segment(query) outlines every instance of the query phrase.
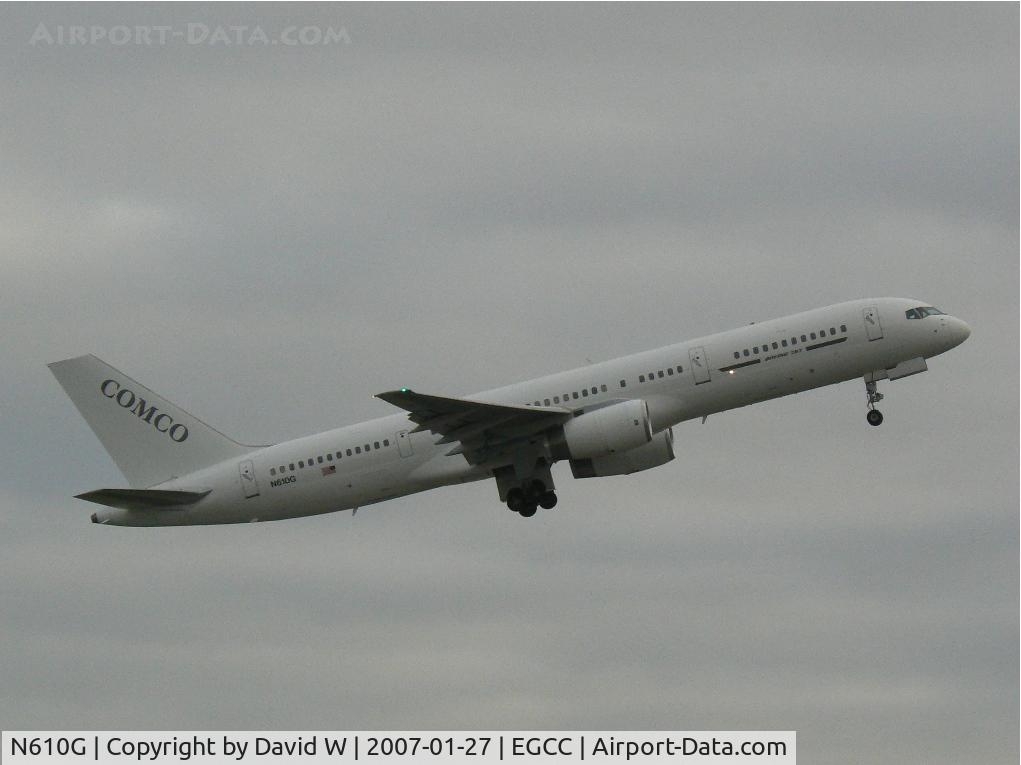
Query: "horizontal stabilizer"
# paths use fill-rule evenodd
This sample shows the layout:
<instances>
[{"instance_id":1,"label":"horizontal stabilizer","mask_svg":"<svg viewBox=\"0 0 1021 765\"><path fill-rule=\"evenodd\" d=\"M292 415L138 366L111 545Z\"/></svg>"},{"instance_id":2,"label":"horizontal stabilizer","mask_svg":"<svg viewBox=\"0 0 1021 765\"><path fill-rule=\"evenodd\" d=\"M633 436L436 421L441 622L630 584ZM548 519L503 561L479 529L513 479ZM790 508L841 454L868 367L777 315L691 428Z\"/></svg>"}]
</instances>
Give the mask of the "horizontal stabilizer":
<instances>
[{"instance_id":1,"label":"horizontal stabilizer","mask_svg":"<svg viewBox=\"0 0 1021 765\"><path fill-rule=\"evenodd\" d=\"M169 510L181 510L197 502L210 493L210 490L200 491L178 491L143 489L100 489L77 495L77 498L107 506L131 510L148 510L152 511Z\"/></svg>"}]
</instances>

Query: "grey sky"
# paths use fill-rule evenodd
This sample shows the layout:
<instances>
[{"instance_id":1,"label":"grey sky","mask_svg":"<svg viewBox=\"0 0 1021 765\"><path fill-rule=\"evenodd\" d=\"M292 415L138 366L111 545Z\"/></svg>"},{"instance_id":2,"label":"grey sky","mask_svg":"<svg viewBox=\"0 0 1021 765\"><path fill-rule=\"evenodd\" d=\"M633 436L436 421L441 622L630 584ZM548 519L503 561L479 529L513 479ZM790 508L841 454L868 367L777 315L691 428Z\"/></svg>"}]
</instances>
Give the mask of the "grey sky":
<instances>
[{"instance_id":1,"label":"grey sky","mask_svg":"<svg viewBox=\"0 0 1021 765\"><path fill-rule=\"evenodd\" d=\"M1 421L0 722L5 728L795 728L806 763L1018 761L1018 10L1016 4L671 6L6 6L0 9L0 238L5 392ZM865 425L863 385L849 383L679 426L675 463L634 477L579 482L557 469L560 508L527 521L501 507L491 482L434 492L360 512L253 526L155 530L95 528L73 493L125 483L44 364L90 351L243 442L273 442L391 412L371 394L401 385L450 395L477 390L866 294L915 296L968 320L974 335L919 376L885 386L883 428ZM290 24L344 27L351 43L328 46L29 46L37 25L189 24L260 26L271 37Z\"/></svg>"}]
</instances>

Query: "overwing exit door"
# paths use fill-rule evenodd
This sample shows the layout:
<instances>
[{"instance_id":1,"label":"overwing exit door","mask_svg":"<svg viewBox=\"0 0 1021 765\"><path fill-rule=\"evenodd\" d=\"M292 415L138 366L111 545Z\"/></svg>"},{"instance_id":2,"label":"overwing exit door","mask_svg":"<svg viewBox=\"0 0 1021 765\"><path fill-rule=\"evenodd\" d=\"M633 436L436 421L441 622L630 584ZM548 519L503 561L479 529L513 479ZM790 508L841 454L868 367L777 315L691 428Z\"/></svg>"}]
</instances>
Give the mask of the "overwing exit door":
<instances>
[{"instance_id":1,"label":"overwing exit door","mask_svg":"<svg viewBox=\"0 0 1021 765\"><path fill-rule=\"evenodd\" d=\"M399 452L401 457L407 457L412 456L413 452L412 446L410 440L408 431L401 431L396 434L396 436Z\"/></svg>"}]
</instances>

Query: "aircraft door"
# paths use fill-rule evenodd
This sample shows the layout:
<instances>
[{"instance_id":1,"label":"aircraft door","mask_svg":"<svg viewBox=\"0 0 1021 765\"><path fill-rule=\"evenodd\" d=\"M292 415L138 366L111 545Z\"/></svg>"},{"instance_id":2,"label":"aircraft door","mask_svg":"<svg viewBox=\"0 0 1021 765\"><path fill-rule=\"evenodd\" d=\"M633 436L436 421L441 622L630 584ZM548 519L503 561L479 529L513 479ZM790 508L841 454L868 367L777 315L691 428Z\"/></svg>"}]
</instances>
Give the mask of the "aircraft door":
<instances>
[{"instance_id":1,"label":"aircraft door","mask_svg":"<svg viewBox=\"0 0 1021 765\"><path fill-rule=\"evenodd\" d=\"M239 468L240 478L245 498L251 498L259 496L259 490L255 474L253 462L251 460L241 461Z\"/></svg>"},{"instance_id":2,"label":"aircraft door","mask_svg":"<svg viewBox=\"0 0 1021 765\"><path fill-rule=\"evenodd\" d=\"M412 456L413 450L408 431L401 431L396 434L396 438L401 458Z\"/></svg>"},{"instance_id":3,"label":"aircraft door","mask_svg":"<svg viewBox=\"0 0 1021 765\"><path fill-rule=\"evenodd\" d=\"M866 331L869 341L879 340L883 338L883 330L880 321L878 310L876 306L869 306L863 309L863 317Z\"/></svg>"},{"instance_id":4,"label":"aircraft door","mask_svg":"<svg viewBox=\"0 0 1021 765\"><path fill-rule=\"evenodd\" d=\"M694 379L695 384L705 383L710 381L710 372L705 352L703 347L697 347L689 350L689 358Z\"/></svg>"}]
</instances>

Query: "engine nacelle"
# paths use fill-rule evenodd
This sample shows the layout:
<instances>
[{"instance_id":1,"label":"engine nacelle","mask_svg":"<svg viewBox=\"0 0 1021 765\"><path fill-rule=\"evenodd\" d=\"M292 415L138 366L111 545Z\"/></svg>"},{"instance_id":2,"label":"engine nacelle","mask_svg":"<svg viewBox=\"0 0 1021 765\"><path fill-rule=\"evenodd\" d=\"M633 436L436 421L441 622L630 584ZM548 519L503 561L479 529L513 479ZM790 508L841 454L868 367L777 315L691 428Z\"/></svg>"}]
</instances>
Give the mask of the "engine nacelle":
<instances>
[{"instance_id":1,"label":"engine nacelle","mask_svg":"<svg viewBox=\"0 0 1021 765\"><path fill-rule=\"evenodd\" d=\"M652 437L652 429L646 401L634 398L586 412L563 425L563 443L568 459L596 458L620 453L648 443Z\"/></svg>"},{"instance_id":2,"label":"engine nacelle","mask_svg":"<svg viewBox=\"0 0 1021 765\"><path fill-rule=\"evenodd\" d=\"M647 443L632 449L606 456L586 459L571 459L570 464L574 478L583 478L630 474L659 466L674 460L672 429L668 429L657 434Z\"/></svg>"}]
</instances>

